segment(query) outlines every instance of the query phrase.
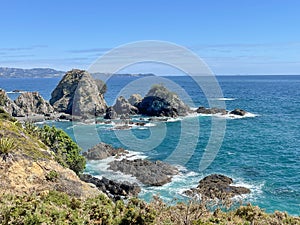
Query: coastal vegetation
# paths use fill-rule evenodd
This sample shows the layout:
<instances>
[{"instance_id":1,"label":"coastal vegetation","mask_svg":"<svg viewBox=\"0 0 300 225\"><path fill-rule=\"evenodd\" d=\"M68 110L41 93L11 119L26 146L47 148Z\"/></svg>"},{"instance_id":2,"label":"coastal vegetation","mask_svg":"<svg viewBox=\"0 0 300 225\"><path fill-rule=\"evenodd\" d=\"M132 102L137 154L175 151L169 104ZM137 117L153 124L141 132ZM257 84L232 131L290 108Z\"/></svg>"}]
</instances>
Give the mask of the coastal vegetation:
<instances>
[{"instance_id":1,"label":"coastal vegetation","mask_svg":"<svg viewBox=\"0 0 300 225\"><path fill-rule=\"evenodd\" d=\"M239 224L244 225L256 224L254 225L274 225L289 224L293 225L300 224L300 219L290 216L286 213L276 211L274 214L268 214L258 207L250 205L241 206L228 212L224 212L218 208L212 212L208 210L205 204L197 202L183 203L177 203L173 205L168 205L163 202L159 198L155 197L151 203L145 203L144 201L134 198L127 201L120 200L115 202L110 199L105 195L101 194L93 198L81 199L70 196L64 193L54 191L50 191L48 194L42 195L19 196L11 195L0 196L0 223L3 224L112 224L120 224L124 225L131 224L172 224L176 225L180 224L189 225L187 224L210 225L216 224L233 225Z\"/></svg>"}]
</instances>

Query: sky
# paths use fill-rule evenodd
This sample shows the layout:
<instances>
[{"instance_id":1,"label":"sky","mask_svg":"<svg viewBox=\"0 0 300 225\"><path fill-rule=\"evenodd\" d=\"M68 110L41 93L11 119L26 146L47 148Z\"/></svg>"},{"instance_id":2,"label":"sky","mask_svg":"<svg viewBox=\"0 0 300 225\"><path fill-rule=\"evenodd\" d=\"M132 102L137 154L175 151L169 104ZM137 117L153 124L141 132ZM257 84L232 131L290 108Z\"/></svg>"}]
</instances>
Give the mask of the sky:
<instances>
[{"instance_id":1,"label":"sky","mask_svg":"<svg viewBox=\"0 0 300 225\"><path fill-rule=\"evenodd\" d=\"M190 0L182 1L153 0L149 1L133 0L105 0L101 1L93 0L59 0L44 1L26 0L0 0L0 67L34 68L39 67L52 68L65 71L74 68L86 69L96 60L108 51L121 45L144 40L155 40L171 42L189 49L199 56L210 68L217 75L300 74L300 0ZM135 72L155 72L151 65L141 65L131 69ZM173 73L165 68L160 68L162 73Z\"/></svg>"}]
</instances>

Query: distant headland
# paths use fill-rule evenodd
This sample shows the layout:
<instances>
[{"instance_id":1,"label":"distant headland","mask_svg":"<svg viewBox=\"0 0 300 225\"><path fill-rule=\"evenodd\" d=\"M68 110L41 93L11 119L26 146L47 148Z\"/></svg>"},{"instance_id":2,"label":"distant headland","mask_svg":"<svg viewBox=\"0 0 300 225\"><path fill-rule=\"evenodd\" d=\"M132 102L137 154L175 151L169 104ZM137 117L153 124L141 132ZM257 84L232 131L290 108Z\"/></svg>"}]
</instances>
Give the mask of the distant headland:
<instances>
[{"instance_id":1,"label":"distant headland","mask_svg":"<svg viewBox=\"0 0 300 225\"><path fill-rule=\"evenodd\" d=\"M0 78L53 78L57 77L61 78L65 75L66 71L54 70L56 69L48 68L36 68L28 69L16 68L0 67ZM133 77L156 76L155 75L151 73L143 74L142 73L134 74L127 73L123 74L119 74L101 73L94 73L96 74L91 74L93 75L100 76L104 78L108 78L111 76Z\"/></svg>"}]
</instances>

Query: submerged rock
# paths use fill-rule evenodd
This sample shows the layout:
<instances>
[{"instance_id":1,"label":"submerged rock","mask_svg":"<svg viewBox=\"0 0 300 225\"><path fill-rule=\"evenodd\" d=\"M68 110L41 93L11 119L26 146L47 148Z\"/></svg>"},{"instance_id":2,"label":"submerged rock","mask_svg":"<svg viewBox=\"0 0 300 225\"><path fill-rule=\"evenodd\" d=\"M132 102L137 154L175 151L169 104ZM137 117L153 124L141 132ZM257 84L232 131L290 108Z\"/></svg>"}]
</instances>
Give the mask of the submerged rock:
<instances>
[{"instance_id":1,"label":"submerged rock","mask_svg":"<svg viewBox=\"0 0 300 225\"><path fill-rule=\"evenodd\" d=\"M242 187L232 186L233 180L230 178L226 176L218 174L212 174L200 180L199 184L197 187L186 191L183 193L191 197L202 195L203 195L212 199L217 198L222 199L225 195L229 197L232 197L237 195L248 194L251 192L248 188Z\"/></svg>"},{"instance_id":2,"label":"submerged rock","mask_svg":"<svg viewBox=\"0 0 300 225\"><path fill-rule=\"evenodd\" d=\"M101 93L97 84L90 74L87 71L74 69L66 73L66 74L54 90L51 95L50 103L56 111L83 117L91 117L101 115L105 112L107 106L102 93Z\"/></svg>"},{"instance_id":3,"label":"submerged rock","mask_svg":"<svg viewBox=\"0 0 300 225\"><path fill-rule=\"evenodd\" d=\"M155 186L161 186L172 181L172 176L178 174L178 169L175 167L163 162L159 161L152 162L148 160L140 159L131 160L125 159L120 160L122 161L114 161L108 164L110 165L108 169L115 171L119 171L125 174L129 174L134 176L141 182L146 185Z\"/></svg>"},{"instance_id":4,"label":"submerged rock","mask_svg":"<svg viewBox=\"0 0 300 225\"><path fill-rule=\"evenodd\" d=\"M113 148L111 145L101 142L100 143L90 149L86 152L83 153L83 157L84 156L89 160L101 160L107 158L111 156L119 156L127 154L129 152L122 148Z\"/></svg>"},{"instance_id":5,"label":"submerged rock","mask_svg":"<svg viewBox=\"0 0 300 225\"><path fill-rule=\"evenodd\" d=\"M232 111L231 110L230 114L241 116L245 116L247 112L244 110L240 109L236 109Z\"/></svg>"},{"instance_id":6,"label":"submerged rock","mask_svg":"<svg viewBox=\"0 0 300 225\"><path fill-rule=\"evenodd\" d=\"M53 113L54 111L53 107L48 103L50 102L45 101L41 95L37 92L24 92L19 95L19 97L15 100L15 104L23 110L27 115L38 114L42 114L44 115Z\"/></svg>"},{"instance_id":7,"label":"submerged rock","mask_svg":"<svg viewBox=\"0 0 300 225\"><path fill-rule=\"evenodd\" d=\"M92 176L88 174L82 174L81 176L80 174L80 179L85 182L94 184L99 190L105 193L110 197L119 199L118 198L122 196L126 197L133 196L137 196L141 190L141 189L138 184L134 183L135 184L131 184L128 182L117 182L112 180L106 179L108 178L103 177L100 179Z\"/></svg>"}]
</instances>

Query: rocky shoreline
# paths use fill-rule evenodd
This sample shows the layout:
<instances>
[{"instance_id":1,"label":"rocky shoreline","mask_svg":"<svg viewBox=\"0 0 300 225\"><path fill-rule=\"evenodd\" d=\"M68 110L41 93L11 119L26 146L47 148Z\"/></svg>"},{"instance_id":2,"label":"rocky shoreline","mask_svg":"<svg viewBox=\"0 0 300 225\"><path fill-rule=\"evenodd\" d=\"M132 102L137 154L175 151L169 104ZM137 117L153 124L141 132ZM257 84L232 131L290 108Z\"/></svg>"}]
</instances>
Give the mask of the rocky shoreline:
<instances>
[{"instance_id":1,"label":"rocky shoreline","mask_svg":"<svg viewBox=\"0 0 300 225\"><path fill-rule=\"evenodd\" d=\"M66 73L52 93L49 102L44 99L38 92L21 92L18 98L14 101L10 99L5 91L0 89L0 106L12 116L21 121L41 122L47 120L59 120L79 121L84 122L99 117L105 120L127 120L130 122L131 116L140 115L159 118L175 118L181 116L186 116L192 113L202 114L221 115L230 115L243 117L248 113L241 109L236 109L232 111L227 111L226 109L208 108L201 106L194 111L188 106L174 93L170 91L165 87L161 85L154 85L143 98L140 94L133 94L127 99L120 95L113 106L108 106L105 101L104 94L107 88L105 84L100 80L96 80L87 72L83 70L74 69ZM125 129L129 127L120 127L120 129ZM143 123L139 123L138 126L143 126Z\"/></svg>"},{"instance_id":2,"label":"rocky shoreline","mask_svg":"<svg viewBox=\"0 0 300 225\"><path fill-rule=\"evenodd\" d=\"M108 106L105 101L104 96L106 89L105 84L100 80L96 80L87 72L83 70L73 69L65 74L57 86L51 94L51 98L49 102L42 98L40 94L36 92L19 92L20 94L16 100L12 101L4 90L0 90L0 106L12 116L23 122L42 122L46 120L67 121L89 121L100 122L94 118L103 118L105 124L115 120L125 122L114 129L130 129L132 125L139 126L145 126L148 121L166 122L170 118L184 117L192 113L196 114L227 115L245 116L247 112L238 108L230 112L225 109L199 107L195 110L193 110L181 100L177 94L170 91L165 87L161 85L154 85L143 98L140 94L132 94L129 99L119 96L113 106ZM109 170L134 176L142 185L151 186L161 186L172 181L172 177L180 172L177 168L164 162L158 161L153 162L146 159L136 159L132 160L125 157L129 152L122 148L116 149L111 146L104 143L100 143L82 154L88 160L101 160L112 156L116 159L109 163ZM118 183L105 178L99 179L86 174L81 176L82 180L92 183L98 187L98 189L118 198L121 196L137 195L140 190L139 184ZM131 118L137 115L141 115L151 117L146 121L132 121ZM194 194L198 192L199 187L185 194ZM238 189L231 187L232 191ZM119 157L123 157L120 161Z\"/></svg>"}]
</instances>

